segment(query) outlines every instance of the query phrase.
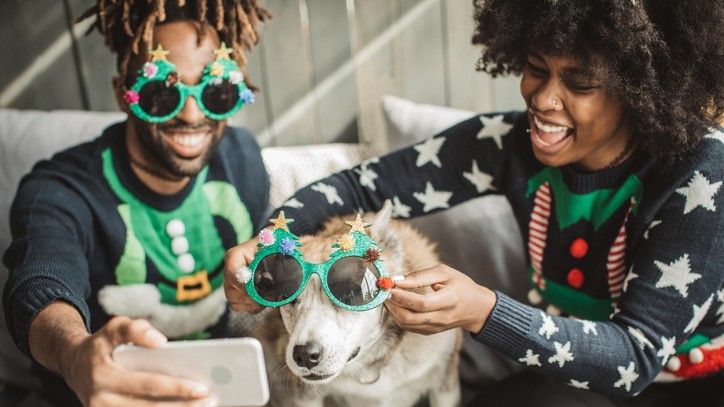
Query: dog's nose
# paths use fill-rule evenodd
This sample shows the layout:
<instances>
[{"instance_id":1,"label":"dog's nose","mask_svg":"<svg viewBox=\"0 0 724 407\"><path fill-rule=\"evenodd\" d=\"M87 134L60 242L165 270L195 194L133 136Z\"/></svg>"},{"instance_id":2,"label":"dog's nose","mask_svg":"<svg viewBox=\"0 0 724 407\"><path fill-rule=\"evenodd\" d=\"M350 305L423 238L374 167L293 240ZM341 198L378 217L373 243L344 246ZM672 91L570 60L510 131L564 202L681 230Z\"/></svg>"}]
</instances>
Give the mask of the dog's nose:
<instances>
[{"instance_id":1,"label":"dog's nose","mask_svg":"<svg viewBox=\"0 0 724 407\"><path fill-rule=\"evenodd\" d=\"M302 345L295 345L293 349L293 359L297 365L310 369L318 365L321 358L323 348L317 341L312 341Z\"/></svg>"}]
</instances>

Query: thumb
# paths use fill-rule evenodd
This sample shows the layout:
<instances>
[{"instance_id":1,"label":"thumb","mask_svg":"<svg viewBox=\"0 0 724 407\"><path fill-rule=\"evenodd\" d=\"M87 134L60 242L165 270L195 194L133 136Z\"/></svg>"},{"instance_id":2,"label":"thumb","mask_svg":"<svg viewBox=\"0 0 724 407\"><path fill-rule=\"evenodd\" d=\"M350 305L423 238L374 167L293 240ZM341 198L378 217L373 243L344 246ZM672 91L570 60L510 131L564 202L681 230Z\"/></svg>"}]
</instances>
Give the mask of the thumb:
<instances>
[{"instance_id":1,"label":"thumb","mask_svg":"<svg viewBox=\"0 0 724 407\"><path fill-rule=\"evenodd\" d=\"M396 288L411 289L419 288L436 284L442 284L446 282L448 278L447 275L442 272L438 266L435 266L430 268L416 271L406 275L404 279L396 281Z\"/></svg>"}]
</instances>

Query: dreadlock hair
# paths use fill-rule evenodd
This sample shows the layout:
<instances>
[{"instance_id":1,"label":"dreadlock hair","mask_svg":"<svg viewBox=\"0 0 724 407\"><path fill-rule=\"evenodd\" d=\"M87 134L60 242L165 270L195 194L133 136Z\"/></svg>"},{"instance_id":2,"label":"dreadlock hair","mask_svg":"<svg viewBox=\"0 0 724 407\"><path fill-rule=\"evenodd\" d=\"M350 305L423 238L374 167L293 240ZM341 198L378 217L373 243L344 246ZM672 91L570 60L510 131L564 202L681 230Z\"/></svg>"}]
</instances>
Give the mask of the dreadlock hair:
<instances>
[{"instance_id":1,"label":"dreadlock hair","mask_svg":"<svg viewBox=\"0 0 724 407\"><path fill-rule=\"evenodd\" d=\"M695 1L643 0L474 0L476 27L472 42L484 48L475 68L493 75L521 73L526 63L526 52L533 50L551 55L572 57L584 66L601 68L605 89L622 100L632 119L636 141L643 150L668 164L681 159L693 150L710 128L717 128L724 114L724 0Z\"/></svg>"},{"instance_id":2,"label":"dreadlock hair","mask_svg":"<svg viewBox=\"0 0 724 407\"><path fill-rule=\"evenodd\" d=\"M250 50L258 41L258 24L271 18L270 13L262 7L259 0L98 0L97 4L86 11L76 20L80 22L95 15L95 20L86 34L96 30L105 37L105 42L111 51L117 54L117 65L119 73L124 80L129 81L127 73L133 55L138 55L142 45L149 50L153 48L153 33L155 25L182 20L189 20L195 23L199 45L203 40L206 32L204 25L209 25L216 30L221 40L230 45L233 51L232 56L243 71L247 86L253 90L258 90L248 79L246 73L246 51Z\"/></svg>"}]
</instances>

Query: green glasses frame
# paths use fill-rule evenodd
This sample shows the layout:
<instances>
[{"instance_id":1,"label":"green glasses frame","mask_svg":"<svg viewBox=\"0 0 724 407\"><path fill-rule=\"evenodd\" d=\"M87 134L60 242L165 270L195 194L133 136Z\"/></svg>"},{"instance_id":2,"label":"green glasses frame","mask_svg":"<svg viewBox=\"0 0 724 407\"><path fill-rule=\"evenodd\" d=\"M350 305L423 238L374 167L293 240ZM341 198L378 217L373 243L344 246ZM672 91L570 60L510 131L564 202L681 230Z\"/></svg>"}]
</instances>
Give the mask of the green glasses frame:
<instances>
[{"instance_id":1,"label":"green glasses frame","mask_svg":"<svg viewBox=\"0 0 724 407\"><path fill-rule=\"evenodd\" d=\"M338 261L347 257L359 257L367 260L368 249L378 251L377 243L366 234L357 230L350 231L343 239L353 239L353 247L345 250L345 244L336 243L332 247L336 249L324 263L312 263L305 260L301 252L296 248L302 246L296 236L282 227L278 227L272 231L264 229L273 234L273 242L269 235L266 241L262 235L264 230L260 234L259 250L249 266L250 275L245 284L246 291L251 298L261 305L268 307L278 307L290 303L302 293L312 275L318 274L324 292L337 307L352 311L366 311L379 306L389 297L389 292L377 285L378 278L369 282L377 291L374 297L370 302L359 305L349 305L336 298L329 287L327 277L332 266ZM270 301L262 297L256 290L254 283L254 276L258 266L264 258L274 254L280 254L289 256L295 259L301 267L303 274L300 286L294 294L281 301ZM379 273L379 278L389 277L386 271L382 260L378 257L371 262ZM287 218L287 222L293 221Z\"/></svg>"},{"instance_id":2,"label":"green glasses frame","mask_svg":"<svg viewBox=\"0 0 724 407\"><path fill-rule=\"evenodd\" d=\"M241 109L245 104L254 102L254 95L243 80L243 75L236 62L228 57L228 50L223 43L221 48L215 52L222 50L227 52L226 56L219 56L212 62L205 66L202 77L199 83L195 85L187 85L177 80L177 71L175 65L167 60L164 55L169 53L161 48L150 52L153 61L146 62L138 72L136 80L130 89L125 92L124 99L132 113L142 120L152 123L164 122L176 116L183 108L188 97L194 97L199 107L206 116L213 120L221 121L229 118ZM139 104L139 94L144 85L153 81L165 81L169 85L175 86L179 93L179 101L177 106L168 114L161 116L153 116L144 111ZM205 106L202 99L202 92L210 84L217 84L226 79L237 87L239 97L236 103L228 112L220 113L214 113Z\"/></svg>"}]
</instances>

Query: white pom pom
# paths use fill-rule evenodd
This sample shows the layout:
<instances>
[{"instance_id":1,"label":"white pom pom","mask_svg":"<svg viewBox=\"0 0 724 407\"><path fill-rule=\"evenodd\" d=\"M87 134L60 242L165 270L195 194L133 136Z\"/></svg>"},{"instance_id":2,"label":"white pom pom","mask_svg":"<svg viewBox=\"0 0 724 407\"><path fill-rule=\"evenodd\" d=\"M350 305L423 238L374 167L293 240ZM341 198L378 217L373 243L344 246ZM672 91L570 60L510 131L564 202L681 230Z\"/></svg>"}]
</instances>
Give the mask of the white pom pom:
<instances>
[{"instance_id":1,"label":"white pom pom","mask_svg":"<svg viewBox=\"0 0 724 407\"><path fill-rule=\"evenodd\" d=\"M704 358L704 355L700 348L695 348L690 350L688 355L690 363L697 364L703 362Z\"/></svg>"},{"instance_id":2,"label":"white pom pom","mask_svg":"<svg viewBox=\"0 0 724 407\"><path fill-rule=\"evenodd\" d=\"M674 356L670 357L666 364L666 368L671 371L674 372L678 371L681 366L681 362L677 356Z\"/></svg>"},{"instance_id":3,"label":"white pom pom","mask_svg":"<svg viewBox=\"0 0 724 407\"><path fill-rule=\"evenodd\" d=\"M179 236L172 239L171 246L172 252L177 256L187 253L189 249L189 242L185 236Z\"/></svg>"},{"instance_id":4,"label":"white pom pom","mask_svg":"<svg viewBox=\"0 0 724 407\"><path fill-rule=\"evenodd\" d=\"M236 273L236 280L242 284L246 284L251 278L251 271L248 267L244 266L242 266Z\"/></svg>"},{"instance_id":5,"label":"white pom pom","mask_svg":"<svg viewBox=\"0 0 724 407\"><path fill-rule=\"evenodd\" d=\"M185 234L185 226L183 222L179 219L172 219L167 223L166 227L166 231L169 237L173 238L181 236Z\"/></svg>"},{"instance_id":6,"label":"white pom pom","mask_svg":"<svg viewBox=\"0 0 724 407\"><path fill-rule=\"evenodd\" d=\"M530 304L535 305L539 305L542 301L542 297L538 291L534 289L531 289L527 294L527 298Z\"/></svg>"},{"instance_id":7,"label":"white pom pom","mask_svg":"<svg viewBox=\"0 0 724 407\"><path fill-rule=\"evenodd\" d=\"M195 261L192 255L186 252L177 258L177 264L180 270L185 273L190 273L194 271L195 267Z\"/></svg>"}]
</instances>

